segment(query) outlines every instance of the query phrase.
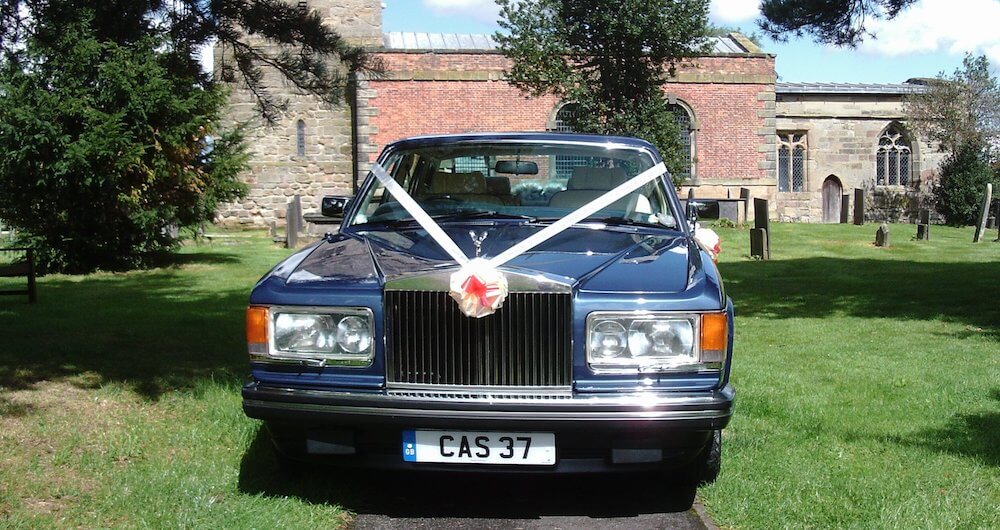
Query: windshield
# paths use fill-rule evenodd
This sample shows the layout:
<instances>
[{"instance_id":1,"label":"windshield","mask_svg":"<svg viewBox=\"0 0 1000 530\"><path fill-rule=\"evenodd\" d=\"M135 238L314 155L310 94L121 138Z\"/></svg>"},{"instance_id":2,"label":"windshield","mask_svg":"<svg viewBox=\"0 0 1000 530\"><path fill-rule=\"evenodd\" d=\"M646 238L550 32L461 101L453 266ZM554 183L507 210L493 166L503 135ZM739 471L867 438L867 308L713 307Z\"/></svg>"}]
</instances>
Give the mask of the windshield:
<instances>
[{"instance_id":1,"label":"windshield","mask_svg":"<svg viewBox=\"0 0 1000 530\"><path fill-rule=\"evenodd\" d=\"M520 218L541 221L561 218L654 165L654 161L648 152L639 149L609 148L603 145L577 145L504 142L447 144L395 151L384 163L385 170L431 216L437 218ZM638 223L677 228L668 200L669 191L660 177L590 217L606 222ZM348 225L412 221L412 216L377 181L361 199L361 207Z\"/></svg>"}]
</instances>

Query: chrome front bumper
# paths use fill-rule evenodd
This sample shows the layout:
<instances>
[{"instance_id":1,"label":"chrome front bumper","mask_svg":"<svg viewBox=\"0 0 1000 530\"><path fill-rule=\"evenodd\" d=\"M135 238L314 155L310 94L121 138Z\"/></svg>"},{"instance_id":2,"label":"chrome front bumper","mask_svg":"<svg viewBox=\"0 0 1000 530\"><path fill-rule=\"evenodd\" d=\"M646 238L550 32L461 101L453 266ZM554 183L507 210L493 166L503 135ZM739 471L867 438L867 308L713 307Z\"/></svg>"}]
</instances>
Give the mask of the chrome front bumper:
<instances>
[{"instance_id":1,"label":"chrome front bumper","mask_svg":"<svg viewBox=\"0 0 1000 530\"><path fill-rule=\"evenodd\" d=\"M354 422L415 424L430 421L436 424L478 422L527 423L545 423L640 422L682 424L689 428L720 429L726 425L732 413L735 391L731 386L709 391L687 392L641 392L592 394L520 395L418 392L413 390L368 392L300 389L266 386L253 381L243 387L244 409L247 415L258 419L283 421L306 420L313 422L345 424Z\"/></svg>"}]
</instances>

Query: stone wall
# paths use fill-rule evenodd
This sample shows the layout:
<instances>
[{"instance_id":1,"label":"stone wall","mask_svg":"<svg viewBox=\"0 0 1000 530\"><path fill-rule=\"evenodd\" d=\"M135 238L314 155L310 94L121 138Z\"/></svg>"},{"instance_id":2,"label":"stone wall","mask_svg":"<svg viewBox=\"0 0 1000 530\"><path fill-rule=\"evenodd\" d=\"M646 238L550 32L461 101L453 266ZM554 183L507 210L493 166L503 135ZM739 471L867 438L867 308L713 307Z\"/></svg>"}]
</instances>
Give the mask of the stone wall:
<instances>
[{"instance_id":1,"label":"stone wall","mask_svg":"<svg viewBox=\"0 0 1000 530\"><path fill-rule=\"evenodd\" d=\"M806 132L807 152L805 189L803 193L776 193L777 217L782 220L795 221L820 221L822 217L822 187L825 180L832 176L840 182L845 193L851 193L852 188L864 188L873 184L876 172L876 151L878 138L887 127L894 123L905 126L902 96L879 94L779 94L777 101L777 132L790 131ZM943 159L943 155L910 132L912 154L910 183L923 189L928 189Z\"/></svg>"},{"instance_id":2,"label":"stone wall","mask_svg":"<svg viewBox=\"0 0 1000 530\"><path fill-rule=\"evenodd\" d=\"M217 221L227 224L266 226L272 223L283 225L287 201L295 194L302 195L302 205L305 212L318 211L322 195L350 195L353 191L352 124L350 107L346 104L332 107L312 96L303 94L292 88L274 71L265 71L268 88L281 99L287 99L287 112L276 124L267 125L260 117L255 98L248 90L238 85L234 86L226 119L228 125L246 123L250 125L249 142L251 154L251 167L244 177L250 188L248 196L238 203L227 205L220 209ZM381 44L381 2L370 0L338 0L308 3L330 25L354 44L372 46ZM359 92L359 126L364 133L369 111L365 102L366 90L362 83ZM297 153L297 123L301 120L304 125L304 155ZM225 50L215 49L215 62L218 67L224 60Z\"/></svg>"}]
</instances>

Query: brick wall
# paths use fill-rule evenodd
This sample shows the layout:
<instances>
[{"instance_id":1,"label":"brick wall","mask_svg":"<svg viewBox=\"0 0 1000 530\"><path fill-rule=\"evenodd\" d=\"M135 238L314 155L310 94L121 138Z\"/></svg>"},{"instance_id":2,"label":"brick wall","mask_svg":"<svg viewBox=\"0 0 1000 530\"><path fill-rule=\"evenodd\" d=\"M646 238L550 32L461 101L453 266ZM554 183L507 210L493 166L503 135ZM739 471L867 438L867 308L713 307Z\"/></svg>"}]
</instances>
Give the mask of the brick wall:
<instances>
[{"instance_id":1,"label":"brick wall","mask_svg":"<svg viewBox=\"0 0 1000 530\"><path fill-rule=\"evenodd\" d=\"M367 104L376 109L369 121L371 132L367 142L376 152L392 141L412 135L491 131L541 131L549 127L559 100L552 96L531 99L504 81L503 71L509 67L509 61L497 53L448 53L382 52L386 75L368 83L372 95ZM692 184L732 187L763 183L769 175L768 161L773 150L774 104L774 61L772 56L758 54L704 57L679 66L672 81L665 88L665 94L686 104L694 112L696 177Z\"/></svg>"}]
</instances>

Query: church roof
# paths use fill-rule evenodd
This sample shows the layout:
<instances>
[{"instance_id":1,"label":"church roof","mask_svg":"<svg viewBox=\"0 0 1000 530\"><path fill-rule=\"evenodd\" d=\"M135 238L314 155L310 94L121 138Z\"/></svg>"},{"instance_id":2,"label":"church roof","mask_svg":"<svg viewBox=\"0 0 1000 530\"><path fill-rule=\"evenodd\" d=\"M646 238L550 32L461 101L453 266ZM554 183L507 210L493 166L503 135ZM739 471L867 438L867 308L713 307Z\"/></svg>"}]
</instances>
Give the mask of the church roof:
<instances>
[{"instance_id":1,"label":"church roof","mask_svg":"<svg viewBox=\"0 0 1000 530\"><path fill-rule=\"evenodd\" d=\"M392 50L423 50L446 51L492 51L498 49L498 45L491 35L485 34L439 33L414 32L385 32L383 36L383 49ZM748 49L735 38L731 35L710 38L711 48L711 53L739 54L752 53L760 53L759 49Z\"/></svg>"},{"instance_id":2,"label":"church roof","mask_svg":"<svg viewBox=\"0 0 1000 530\"><path fill-rule=\"evenodd\" d=\"M775 92L779 94L840 94L903 95L926 92L927 86L915 83L844 83L822 82L777 82L775 86Z\"/></svg>"}]
</instances>

